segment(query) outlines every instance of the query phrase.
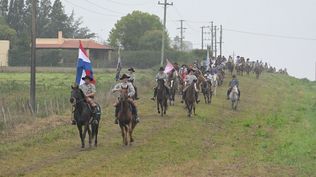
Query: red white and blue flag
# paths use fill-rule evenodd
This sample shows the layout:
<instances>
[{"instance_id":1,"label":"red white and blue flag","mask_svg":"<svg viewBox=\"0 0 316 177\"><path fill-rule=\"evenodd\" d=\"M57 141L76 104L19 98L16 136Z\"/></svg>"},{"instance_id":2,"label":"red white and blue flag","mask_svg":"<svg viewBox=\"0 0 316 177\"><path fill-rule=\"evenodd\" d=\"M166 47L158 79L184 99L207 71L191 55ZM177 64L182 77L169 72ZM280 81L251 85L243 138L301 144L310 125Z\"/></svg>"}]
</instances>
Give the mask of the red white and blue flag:
<instances>
[{"instance_id":1,"label":"red white and blue flag","mask_svg":"<svg viewBox=\"0 0 316 177\"><path fill-rule=\"evenodd\" d=\"M90 60L87 54L87 53L83 47L82 43L83 42L79 41L79 49L77 65L76 79L76 83L79 85L83 84L85 82L81 79L86 76L86 75L92 77L90 78L94 78L93 79L92 83L95 84L96 82L96 81L93 76L92 65Z\"/></svg>"}]
</instances>

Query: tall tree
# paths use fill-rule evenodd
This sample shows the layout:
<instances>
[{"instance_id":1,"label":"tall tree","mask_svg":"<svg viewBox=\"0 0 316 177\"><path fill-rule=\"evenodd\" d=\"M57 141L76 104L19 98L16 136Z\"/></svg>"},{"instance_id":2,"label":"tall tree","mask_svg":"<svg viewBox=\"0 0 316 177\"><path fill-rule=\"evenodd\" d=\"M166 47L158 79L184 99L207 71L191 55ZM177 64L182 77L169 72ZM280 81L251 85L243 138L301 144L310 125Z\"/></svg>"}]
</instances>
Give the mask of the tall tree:
<instances>
[{"instance_id":1,"label":"tall tree","mask_svg":"<svg viewBox=\"0 0 316 177\"><path fill-rule=\"evenodd\" d=\"M9 11L7 19L7 21L10 27L14 28L16 31L18 36L25 32L25 25L24 18L25 14L24 4L24 0L11 0L10 5Z\"/></svg>"},{"instance_id":2,"label":"tall tree","mask_svg":"<svg viewBox=\"0 0 316 177\"><path fill-rule=\"evenodd\" d=\"M0 0L0 15L4 17L6 17L8 10L8 0Z\"/></svg>"},{"instance_id":3,"label":"tall tree","mask_svg":"<svg viewBox=\"0 0 316 177\"><path fill-rule=\"evenodd\" d=\"M65 14L64 8L60 0L55 0L54 4L53 4L51 12L49 16L50 20L50 23L48 27L49 29L49 33L47 37L56 37L57 32L59 31L63 31L64 36L67 37L72 37L72 33L70 30L68 22L68 18L67 14Z\"/></svg>"},{"instance_id":4,"label":"tall tree","mask_svg":"<svg viewBox=\"0 0 316 177\"><path fill-rule=\"evenodd\" d=\"M49 30L50 18L49 14L50 15L52 8L51 1L49 0L41 0L38 12L38 36L41 37L47 37L49 34Z\"/></svg>"},{"instance_id":5,"label":"tall tree","mask_svg":"<svg viewBox=\"0 0 316 177\"><path fill-rule=\"evenodd\" d=\"M163 26L158 16L147 13L146 13L139 11L133 11L132 13L127 15L123 17L118 21L117 22L112 30L111 29L110 35L108 40L112 46L117 46L117 40L119 40L122 45L123 45L124 49L131 50L137 50L142 48L143 46L140 42L141 37L145 34L145 32L153 30L161 30L162 32ZM161 38L160 41L161 43Z\"/></svg>"}]
</instances>

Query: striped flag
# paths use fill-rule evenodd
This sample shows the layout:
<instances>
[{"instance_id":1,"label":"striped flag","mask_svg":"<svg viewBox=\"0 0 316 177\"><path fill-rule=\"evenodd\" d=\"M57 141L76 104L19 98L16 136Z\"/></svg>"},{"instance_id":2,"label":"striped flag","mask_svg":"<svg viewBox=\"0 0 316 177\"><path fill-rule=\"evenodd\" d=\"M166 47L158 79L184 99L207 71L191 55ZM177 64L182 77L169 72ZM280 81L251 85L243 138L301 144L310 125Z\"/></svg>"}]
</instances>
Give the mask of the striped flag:
<instances>
[{"instance_id":1,"label":"striped flag","mask_svg":"<svg viewBox=\"0 0 316 177\"><path fill-rule=\"evenodd\" d=\"M117 82L120 78L120 73L122 68L121 63L120 48L119 46L118 53L118 58L116 71L116 75L115 78Z\"/></svg>"},{"instance_id":2,"label":"striped flag","mask_svg":"<svg viewBox=\"0 0 316 177\"><path fill-rule=\"evenodd\" d=\"M86 76L86 75L92 77L93 79L92 83L95 84L96 82L96 81L93 76L92 65L90 60L87 54L87 53L83 47L82 43L83 42L79 41L79 49L77 65L76 79L76 83L79 85L83 84L85 82L81 79Z\"/></svg>"},{"instance_id":3,"label":"striped flag","mask_svg":"<svg viewBox=\"0 0 316 177\"><path fill-rule=\"evenodd\" d=\"M173 64L167 59L167 61L166 59L167 63L165 68L164 73L168 73L172 71L174 68Z\"/></svg>"},{"instance_id":4,"label":"striped flag","mask_svg":"<svg viewBox=\"0 0 316 177\"><path fill-rule=\"evenodd\" d=\"M208 70L209 70L210 66L210 59L209 54L209 50L208 49L210 48L207 48L207 53L205 63L205 69Z\"/></svg>"}]
</instances>

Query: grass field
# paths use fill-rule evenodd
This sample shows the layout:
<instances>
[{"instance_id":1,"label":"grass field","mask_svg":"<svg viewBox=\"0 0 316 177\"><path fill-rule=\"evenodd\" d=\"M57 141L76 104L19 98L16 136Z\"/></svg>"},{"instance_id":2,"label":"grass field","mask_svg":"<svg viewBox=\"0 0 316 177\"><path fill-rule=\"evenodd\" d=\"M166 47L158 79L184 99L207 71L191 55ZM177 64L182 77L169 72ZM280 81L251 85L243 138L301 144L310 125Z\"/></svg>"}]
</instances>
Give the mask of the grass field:
<instances>
[{"instance_id":1,"label":"grass field","mask_svg":"<svg viewBox=\"0 0 316 177\"><path fill-rule=\"evenodd\" d=\"M113 124L113 109L110 99L104 103L99 141L100 145L96 148L81 149L79 138L76 127L69 125L70 113L35 120L23 126L18 126L11 128L18 132L24 132L19 134L11 132L1 135L0 156L0 176L136 176L168 176L172 177L181 176L276 176L316 176L316 97L315 93L316 84L282 75L264 74L261 79L257 80L252 76L240 77L242 96L240 104L237 112L231 111L229 102L225 98L226 87L219 88L217 96L213 98L212 106L201 103L197 106L197 115L189 119L184 108L177 100L176 106L170 107L165 118L161 118L156 112L155 103L148 99L152 96L151 83L148 79L153 77L153 72L140 73L140 81L138 85L141 89L140 99L138 103L139 110L142 120L135 130L135 143L130 147L123 147L119 128ZM99 73L97 78L101 88L105 88L112 83L113 74L107 74L106 77ZM68 82L62 89L55 88L64 95L69 95ZM27 77L22 74L13 75L8 74L7 79ZM54 74L43 74L43 83L47 83L46 78L58 76ZM64 74L60 76L71 81L72 74ZM100 93L105 94L108 90L99 89ZM63 85L63 81L56 81Z\"/></svg>"}]
</instances>

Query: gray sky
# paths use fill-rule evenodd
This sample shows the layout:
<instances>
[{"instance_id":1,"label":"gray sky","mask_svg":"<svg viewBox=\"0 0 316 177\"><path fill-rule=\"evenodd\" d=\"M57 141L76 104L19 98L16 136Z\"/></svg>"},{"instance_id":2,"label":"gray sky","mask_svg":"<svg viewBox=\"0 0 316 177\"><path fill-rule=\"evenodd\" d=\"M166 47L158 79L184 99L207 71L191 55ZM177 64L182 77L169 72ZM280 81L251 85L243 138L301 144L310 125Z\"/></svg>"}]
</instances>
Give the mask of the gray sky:
<instances>
[{"instance_id":1,"label":"gray sky","mask_svg":"<svg viewBox=\"0 0 316 177\"><path fill-rule=\"evenodd\" d=\"M185 20L184 25L187 29L185 32L185 40L191 41L194 45L194 48L201 48L201 31L200 27L210 25L209 21L213 21L218 25L223 24L223 54L226 56L234 54L247 57L253 60L261 59L279 68L287 67L289 74L299 78L306 77L314 81L315 77L316 47L316 0L167 0L173 2L174 6L169 6L167 12L167 29L171 38L180 34L177 29L180 25L179 19ZM103 39L107 39L109 32L116 22L121 17L135 10L139 10L155 14L163 18L163 7L159 6L157 0L62 0L68 14L74 9L75 13L77 17L83 17L84 25L88 26L92 31L98 33L99 37ZM294 37L300 37L305 39L297 39L277 37L272 37L269 35L274 35ZM268 35L256 35L237 32L232 30L247 32L266 34Z\"/></svg>"}]
</instances>

